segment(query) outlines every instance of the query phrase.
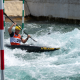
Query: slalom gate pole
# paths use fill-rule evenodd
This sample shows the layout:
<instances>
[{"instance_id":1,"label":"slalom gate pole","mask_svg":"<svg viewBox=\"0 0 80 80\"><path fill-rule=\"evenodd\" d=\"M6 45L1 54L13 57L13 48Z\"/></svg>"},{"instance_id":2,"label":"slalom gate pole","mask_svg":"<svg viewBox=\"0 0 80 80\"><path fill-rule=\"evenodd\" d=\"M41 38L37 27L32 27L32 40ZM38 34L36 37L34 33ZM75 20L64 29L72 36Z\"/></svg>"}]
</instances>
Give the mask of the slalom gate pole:
<instances>
[{"instance_id":1,"label":"slalom gate pole","mask_svg":"<svg viewBox=\"0 0 80 80\"><path fill-rule=\"evenodd\" d=\"M3 0L0 0L0 62L1 74L1 80L4 80L4 43L3 45L4 39L4 33L3 20Z\"/></svg>"},{"instance_id":2,"label":"slalom gate pole","mask_svg":"<svg viewBox=\"0 0 80 80\"><path fill-rule=\"evenodd\" d=\"M23 6L22 11L22 35L23 35L24 23L24 0L23 0L23 4L22 8Z\"/></svg>"},{"instance_id":3,"label":"slalom gate pole","mask_svg":"<svg viewBox=\"0 0 80 80\"><path fill-rule=\"evenodd\" d=\"M3 19L4 25L4 33L5 31L5 15L3 15ZM5 12L4 5L4 0L3 1L3 12Z\"/></svg>"}]
</instances>

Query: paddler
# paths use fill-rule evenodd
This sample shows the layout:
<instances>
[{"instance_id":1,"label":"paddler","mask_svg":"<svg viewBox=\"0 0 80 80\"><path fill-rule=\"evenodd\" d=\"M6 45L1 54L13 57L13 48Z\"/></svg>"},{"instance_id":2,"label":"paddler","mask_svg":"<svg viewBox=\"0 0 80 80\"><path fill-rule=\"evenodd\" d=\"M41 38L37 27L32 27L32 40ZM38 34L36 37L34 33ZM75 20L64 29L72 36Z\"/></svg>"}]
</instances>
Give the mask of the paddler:
<instances>
[{"instance_id":1,"label":"paddler","mask_svg":"<svg viewBox=\"0 0 80 80\"><path fill-rule=\"evenodd\" d=\"M26 39L22 39L21 35L19 33L21 29L21 27L20 26L16 26L15 28L15 32L12 31L13 26L15 26L17 24L15 23L14 22L8 30L10 37L10 44L13 45L20 45L21 41L23 43L27 42L27 41L30 37L30 35L28 35Z\"/></svg>"}]
</instances>

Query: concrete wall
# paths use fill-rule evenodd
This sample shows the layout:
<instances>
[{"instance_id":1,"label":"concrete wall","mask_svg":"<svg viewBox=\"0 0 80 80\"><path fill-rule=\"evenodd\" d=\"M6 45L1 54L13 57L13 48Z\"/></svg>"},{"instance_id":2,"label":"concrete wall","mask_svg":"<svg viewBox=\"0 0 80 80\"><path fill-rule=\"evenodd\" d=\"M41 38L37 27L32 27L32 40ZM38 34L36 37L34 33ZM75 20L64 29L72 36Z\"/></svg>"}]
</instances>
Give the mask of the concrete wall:
<instances>
[{"instance_id":1,"label":"concrete wall","mask_svg":"<svg viewBox=\"0 0 80 80\"><path fill-rule=\"evenodd\" d=\"M5 11L8 16L22 16L22 1L5 1L4 4Z\"/></svg>"},{"instance_id":2,"label":"concrete wall","mask_svg":"<svg viewBox=\"0 0 80 80\"><path fill-rule=\"evenodd\" d=\"M40 16L44 16L55 17L59 18L74 19L79 19L80 21L80 0L25 0L27 1L27 5L25 2L25 11L26 9L25 15L27 15L31 14L31 15L39 17ZM28 5L29 9L27 7Z\"/></svg>"}]
</instances>

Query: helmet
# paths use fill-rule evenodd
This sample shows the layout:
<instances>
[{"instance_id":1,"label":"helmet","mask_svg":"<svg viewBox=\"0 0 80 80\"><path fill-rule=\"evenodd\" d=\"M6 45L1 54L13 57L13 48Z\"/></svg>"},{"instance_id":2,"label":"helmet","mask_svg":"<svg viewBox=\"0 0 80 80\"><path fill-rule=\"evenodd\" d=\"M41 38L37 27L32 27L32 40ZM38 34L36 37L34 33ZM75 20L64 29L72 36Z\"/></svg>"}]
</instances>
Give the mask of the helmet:
<instances>
[{"instance_id":1,"label":"helmet","mask_svg":"<svg viewBox=\"0 0 80 80\"><path fill-rule=\"evenodd\" d=\"M20 26L16 26L15 29L17 30L21 30L21 27Z\"/></svg>"}]
</instances>

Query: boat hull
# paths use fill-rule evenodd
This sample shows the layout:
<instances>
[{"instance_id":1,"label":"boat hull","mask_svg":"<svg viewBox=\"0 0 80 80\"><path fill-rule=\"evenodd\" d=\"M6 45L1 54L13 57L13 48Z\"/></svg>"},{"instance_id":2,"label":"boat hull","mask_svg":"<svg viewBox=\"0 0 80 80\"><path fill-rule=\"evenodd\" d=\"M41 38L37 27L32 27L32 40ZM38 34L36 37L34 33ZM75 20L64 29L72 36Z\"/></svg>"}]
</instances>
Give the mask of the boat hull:
<instances>
[{"instance_id":1,"label":"boat hull","mask_svg":"<svg viewBox=\"0 0 80 80\"><path fill-rule=\"evenodd\" d=\"M18 48L19 49L25 50L29 52L41 52L50 51L54 51L59 49L61 48L56 48L44 47L35 46L29 45L10 45L6 44L5 46L12 49Z\"/></svg>"}]
</instances>

